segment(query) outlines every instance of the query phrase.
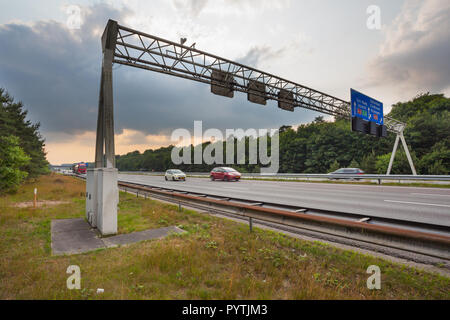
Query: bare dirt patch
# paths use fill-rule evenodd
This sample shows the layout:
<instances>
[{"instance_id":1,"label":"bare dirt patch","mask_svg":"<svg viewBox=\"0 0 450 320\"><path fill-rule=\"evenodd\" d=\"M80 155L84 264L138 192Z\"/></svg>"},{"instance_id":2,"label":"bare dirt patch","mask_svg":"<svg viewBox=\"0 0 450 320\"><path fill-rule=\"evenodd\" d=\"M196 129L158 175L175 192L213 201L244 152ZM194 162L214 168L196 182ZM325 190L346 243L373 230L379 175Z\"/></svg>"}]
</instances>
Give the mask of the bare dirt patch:
<instances>
[{"instance_id":1,"label":"bare dirt patch","mask_svg":"<svg viewBox=\"0 0 450 320\"><path fill-rule=\"evenodd\" d=\"M36 207L51 206L52 206L69 203L68 201L64 201L48 200L41 200L36 202ZM26 202L22 202L14 203L12 206L20 208L34 207L34 202L32 201L28 201Z\"/></svg>"}]
</instances>

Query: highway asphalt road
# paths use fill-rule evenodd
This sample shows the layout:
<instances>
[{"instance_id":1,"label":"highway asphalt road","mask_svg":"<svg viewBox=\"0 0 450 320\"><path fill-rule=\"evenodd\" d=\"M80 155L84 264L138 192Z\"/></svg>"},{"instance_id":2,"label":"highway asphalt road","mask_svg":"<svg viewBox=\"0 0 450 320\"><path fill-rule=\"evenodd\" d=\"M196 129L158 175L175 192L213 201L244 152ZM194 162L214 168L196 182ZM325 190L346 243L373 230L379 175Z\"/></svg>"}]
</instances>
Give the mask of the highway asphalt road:
<instances>
[{"instance_id":1,"label":"highway asphalt road","mask_svg":"<svg viewBox=\"0 0 450 320\"><path fill-rule=\"evenodd\" d=\"M360 214L375 217L383 217L427 223L450 227L450 189L438 188L388 186L320 183L269 181L245 180L236 182L212 181L206 178L187 178L186 182L170 181L165 181L163 176L119 174L119 181L132 182L187 191L239 198L257 201L263 201L312 208Z\"/></svg>"}]
</instances>

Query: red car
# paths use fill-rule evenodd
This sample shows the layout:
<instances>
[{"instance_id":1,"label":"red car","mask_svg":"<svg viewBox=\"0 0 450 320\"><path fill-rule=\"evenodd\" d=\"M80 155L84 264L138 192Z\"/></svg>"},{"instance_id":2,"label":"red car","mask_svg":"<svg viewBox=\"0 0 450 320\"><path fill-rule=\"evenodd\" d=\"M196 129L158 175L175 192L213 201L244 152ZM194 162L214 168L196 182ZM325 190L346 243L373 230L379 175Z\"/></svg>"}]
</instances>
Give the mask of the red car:
<instances>
[{"instance_id":1,"label":"red car","mask_svg":"<svg viewBox=\"0 0 450 320\"><path fill-rule=\"evenodd\" d=\"M210 177L212 181L217 180L231 181L232 180L239 181L240 177L241 179L241 175L239 172L232 168L226 167L217 167L212 170L210 174Z\"/></svg>"}]
</instances>

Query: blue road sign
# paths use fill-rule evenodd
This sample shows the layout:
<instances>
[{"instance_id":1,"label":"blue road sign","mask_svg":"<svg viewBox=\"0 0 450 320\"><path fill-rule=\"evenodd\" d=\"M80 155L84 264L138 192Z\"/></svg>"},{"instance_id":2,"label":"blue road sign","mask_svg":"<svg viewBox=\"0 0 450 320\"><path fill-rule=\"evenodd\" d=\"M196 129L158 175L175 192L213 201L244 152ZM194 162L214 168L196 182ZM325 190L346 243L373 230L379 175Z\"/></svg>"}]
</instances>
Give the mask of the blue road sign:
<instances>
[{"instance_id":1,"label":"blue road sign","mask_svg":"<svg viewBox=\"0 0 450 320\"><path fill-rule=\"evenodd\" d=\"M369 97L351 88L351 103L352 117L358 117L368 121L374 122L380 125L383 125L383 103Z\"/></svg>"}]
</instances>

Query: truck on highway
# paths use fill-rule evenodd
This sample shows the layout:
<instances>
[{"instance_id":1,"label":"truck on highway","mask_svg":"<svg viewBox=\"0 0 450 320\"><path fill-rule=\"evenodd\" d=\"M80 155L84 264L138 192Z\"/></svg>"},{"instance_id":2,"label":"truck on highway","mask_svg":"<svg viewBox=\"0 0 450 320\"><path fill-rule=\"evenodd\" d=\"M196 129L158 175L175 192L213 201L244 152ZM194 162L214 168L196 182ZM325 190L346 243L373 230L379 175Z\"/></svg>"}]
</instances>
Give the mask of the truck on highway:
<instances>
[{"instance_id":1,"label":"truck on highway","mask_svg":"<svg viewBox=\"0 0 450 320\"><path fill-rule=\"evenodd\" d=\"M87 167L86 163L82 162L79 163L75 164L74 164L72 168L72 172L75 174L86 174Z\"/></svg>"}]
</instances>

